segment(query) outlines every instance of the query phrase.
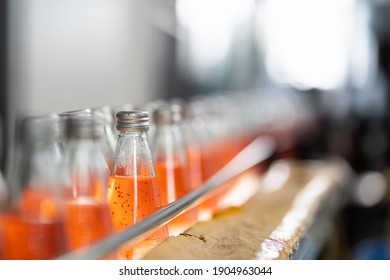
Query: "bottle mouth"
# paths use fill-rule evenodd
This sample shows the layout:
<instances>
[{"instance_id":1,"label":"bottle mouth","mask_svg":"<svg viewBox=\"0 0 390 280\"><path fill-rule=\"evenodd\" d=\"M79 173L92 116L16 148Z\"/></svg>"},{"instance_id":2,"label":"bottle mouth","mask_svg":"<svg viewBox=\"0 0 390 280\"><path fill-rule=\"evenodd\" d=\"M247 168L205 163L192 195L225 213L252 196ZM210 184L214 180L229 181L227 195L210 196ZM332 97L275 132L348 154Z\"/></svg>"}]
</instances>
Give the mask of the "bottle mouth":
<instances>
[{"instance_id":1,"label":"bottle mouth","mask_svg":"<svg viewBox=\"0 0 390 280\"><path fill-rule=\"evenodd\" d=\"M116 129L119 131L146 131L148 130L150 125L149 122L149 114L147 111L137 110L131 110L129 111L120 111L116 113L117 120Z\"/></svg>"}]
</instances>

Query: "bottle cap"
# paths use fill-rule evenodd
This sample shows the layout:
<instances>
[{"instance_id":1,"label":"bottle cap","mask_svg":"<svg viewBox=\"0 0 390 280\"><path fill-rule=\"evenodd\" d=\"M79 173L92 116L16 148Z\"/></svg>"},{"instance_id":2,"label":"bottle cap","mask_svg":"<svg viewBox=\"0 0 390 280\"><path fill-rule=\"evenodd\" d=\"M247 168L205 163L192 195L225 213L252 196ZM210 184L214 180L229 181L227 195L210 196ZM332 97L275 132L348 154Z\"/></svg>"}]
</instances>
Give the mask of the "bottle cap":
<instances>
[{"instance_id":1,"label":"bottle cap","mask_svg":"<svg viewBox=\"0 0 390 280\"><path fill-rule=\"evenodd\" d=\"M117 112L116 116L117 118L117 123L116 127L118 131L147 131L149 128L149 113L146 111L136 110L132 110L130 111L121 111Z\"/></svg>"},{"instance_id":2,"label":"bottle cap","mask_svg":"<svg viewBox=\"0 0 390 280\"><path fill-rule=\"evenodd\" d=\"M48 140L48 141L54 137L58 137L59 132L58 121L58 117L54 113L49 115L29 116L23 119L20 125L20 134L23 140L29 141L30 139L41 140Z\"/></svg>"},{"instance_id":3,"label":"bottle cap","mask_svg":"<svg viewBox=\"0 0 390 280\"><path fill-rule=\"evenodd\" d=\"M82 139L86 138L89 139L93 139L100 138L104 133L104 116L100 114L94 114L92 115L75 115L66 117L65 122L65 135L69 138L75 138Z\"/></svg>"},{"instance_id":4,"label":"bottle cap","mask_svg":"<svg viewBox=\"0 0 390 280\"><path fill-rule=\"evenodd\" d=\"M62 112L57 114L59 118L59 122L58 120L59 126L59 132L62 138L66 133L67 119L71 117L80 116L92 115L92 110L89 108L85 108L87 109L81 109L69 111Z\"/></svg>"},{"instance_id":5,"label":"bottle cap","mask_svg":"<svg viewBox=\"0 0 390 280\"><path fill-rule=\"evenodd\" d=\"M172 124L180 122L182 118L182 108L183 107L178 104L174 104L170 105L162 106L156 109L153 113L153 118L154 122L158 125L168 124Z\"/></svg>"}]
</instances>

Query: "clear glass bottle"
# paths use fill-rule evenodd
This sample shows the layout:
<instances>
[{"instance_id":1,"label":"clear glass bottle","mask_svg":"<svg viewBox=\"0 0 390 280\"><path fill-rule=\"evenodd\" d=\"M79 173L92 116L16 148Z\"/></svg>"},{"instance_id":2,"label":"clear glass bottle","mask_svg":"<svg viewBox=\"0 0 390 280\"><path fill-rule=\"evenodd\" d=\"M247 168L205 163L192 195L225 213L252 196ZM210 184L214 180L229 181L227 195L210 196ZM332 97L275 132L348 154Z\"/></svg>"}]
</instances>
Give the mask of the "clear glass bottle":
<instances>
[{"instance_id":1,"label":"clear glass bottle","mask_svg":"<svg viewBox=\"0 0 390 280\"><path fill-rule=\"evenodd\" d=\"M91 108L92 114L98 115L102 115L104 119L104 137L101 138L101 144L103 147L105 155L106 160L108 164L110 170L111 168L114 154L117 140L117 137L116 130L114 130L114 126L113 123L115 123L112 114L112 108L108 106L101 106L99 107Z\"/></svg>"},{"instance_id":2,"label":"clear glass bottle","mask_svg":"<svg viewBox=\"0 0 390 280\"><path fill-rule=\"evenodd\" d=\"M111 215L111 219L115 230L121 231L129 227L142 220L162 207L161 195L156 176L147 132L149 128L149 114L145 111L134 110L132 111L119 111L117 114L117 123L116 127L119 135L109 182L108 187L108 201ZM123 259L140 259L168 236L167 226L163 225L139 241L123 245L117 250L118 258Z\"/></svg>"},{"instance_id":3,"label":"clear glass bottle","mask_svg":"<svg viewBox=\"0 0 390 280\"><path fill-rule=\"evenodd\" d=\"M219 165L220 159L219 151L222 144L216 141L214 128L213 125L215 121L209 113L209 106L205 99L193 99L188 103L188 107L191 117L191 123L200 143L201 155L201 164L202 183L204 183L214 175ZM217 210L219 198L216 194L216 191L213 191L208 198L200 203L198 208L199 220L203 221L211 219Z\"/></svg>"},{"instance_id":4,"label":"clear glass bottle","mask_svg":"<svg viewBox=\"0 0 390 280\"><path fill-rule=\"evenodd\" d=\"M6 201L7 193L7 189L5 180L2 172L0 172L0 211L4 206Z\"/></svg>"},{"instance_id":5,"label":"clear glass bottle","mask_svg":"<svg viewBox=\"0 0 390 280\"><path fill-rule=\"evenodd\" d=\"M0 214L0 241L3 245L1 254L4 259L51 259L57 257L65 252L63 233L63 227L61 215L61 204L59 192L60 179L59 158L58 146L55 145L57 134L57 118L53 116L26 117L18 126L17 142L15 148L15 154L6 176L8 191L6 204Z\"/></svg>"},{"instance_id":6,"label":"clear glass bottle","mask_svg":"<svg viewBox=\"0 0 390 280\"><path fill-rule=\"evenodd\" d=\"M111 132L112 128L111 125L112 120L111 113L108 113L109 108L105 106L100 107L69 111L58 114L60 118L59 125L61 134L59 145L62 151L64 145L67 140L67 136L65 135L66 127L66 119L79 116L85 116L98 115L98 117L103 119L103 128L104 134L96 140L100 147L107 164L107 172L109 173L111 168L116 142L117 141L112 139L116 136Z\"/></svg>"},{"instance_id":7,"label":"clear glass bottle","mask_svg":"<svg viewBox=\"0 0 390 280\"><path fill-rule=\"evenodd\" d=\"M153 100L141 105L142 106L136 106L137 110L147 111L150 117L149 120L149 125L148 136L150 140L154 138L154 136L156 128L156 124L154 123L153 114L156 109L162 106L164 106L168 104L168 102L164 99L155 99L157 100Z\"/></svg>"},{"instance_id":8,"label":"clear glass bottle","mask_svg":"<svg viewBox=\"0 0 390 280\"><path fill-rule=\"evenodd\" d=\"M200 187L203 183L202 164L202 140L201 136L198 132L196 124L195 116L195 112L192 107L188 104L182 104L183 116L183 121L181 122L182 126L183 136L187 159L188 160L189 174L191 189L193 190Z\"/></svg>"},{"instance_id":9,"label":"clear glass bottle","mask_svg":"<svg viewBox=\"0 0 390 280\"><path fill-rule=\"evenodd\" d=\"M62 112L57 114L58 118L58 129L59 133L57 141L57 145L58 145L62 154L63 151L63 147L67 137L66 137L65 133L66 129L66 119L70 117L87 115L91 115L92 113L91 109L87 108L88 109L83 109L68 111Z\"/></svg>"},{"instance_id":10,"label":"clear glass bottle","mask_svg":"<svg viewBox=\"0 0 390 280\"><path fill-rule=\"evenodd\" d=\"M67 246L68 250L74 250L84 246L89 245L102 239L113 233L107 200L107 193L108 173L107 164L99 143L99 139L104 136L104 120L101 116L93 115L79 115L77 116L69 116L65 122L65 132L66 140L64 144L63 177L67 179L62 188L64 221ZM106 258L112 258L111 255Z\"/></svg>"},{"instance_id":11,"label":"clear glass bottle","mask_svg":"<svg viewBox=\"0 0 390 280\"><path fill-rule=\"evenodd\" d=\"M188 164L184 143L183 134L180 124L181 120L181 108L176 105L166 105L156 109L153 115L154 122L156 126L156 130L152 142L152 152L158 183L161 189L163 205L167 205L183 197L191 192ZM197 222L197 212L195 207L179 215L168 223L169 232L171 236L176 236L188 229L192 225Z\"/></svg>"}]
</instances>

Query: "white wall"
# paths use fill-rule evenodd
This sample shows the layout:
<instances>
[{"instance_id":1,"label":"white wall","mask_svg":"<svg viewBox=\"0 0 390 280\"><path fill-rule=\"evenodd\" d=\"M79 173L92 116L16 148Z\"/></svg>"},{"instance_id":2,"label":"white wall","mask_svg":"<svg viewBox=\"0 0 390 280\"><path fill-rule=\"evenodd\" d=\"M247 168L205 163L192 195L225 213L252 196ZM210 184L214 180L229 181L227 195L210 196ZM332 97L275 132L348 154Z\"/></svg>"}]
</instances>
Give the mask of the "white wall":
<instances>
[{"instance_id":1,"label":"white wall","mask_svg":"<svg viewBox=\"0 0 390 280\"><path fill-rule=\"evenodd\" d=\"M158 30L151 27L146 16L147 1L127 0L14 0L10 1L10 93L15 96L14 102L26 114L44 114L104 105L114 105L124 103L141 104L159 96L159 72L163 67L161 58L165 52L164 45L159 43L158 39L161 34L157 34Z\"/></svg>"}]
</instances>

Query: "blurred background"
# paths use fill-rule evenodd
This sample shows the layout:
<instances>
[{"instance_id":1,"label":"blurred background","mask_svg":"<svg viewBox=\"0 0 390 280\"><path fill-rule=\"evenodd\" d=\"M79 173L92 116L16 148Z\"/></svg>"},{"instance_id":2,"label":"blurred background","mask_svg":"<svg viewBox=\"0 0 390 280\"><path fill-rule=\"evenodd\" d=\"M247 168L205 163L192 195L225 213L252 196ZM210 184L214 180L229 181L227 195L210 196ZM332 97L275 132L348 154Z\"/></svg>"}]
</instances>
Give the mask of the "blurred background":
<instances>
[{"instance_id":1,"label":"blurred background","mask_svg":"<svg viewBox=\"0 0 390 280\"><path fill-rule=\"evenodd\" d=\"M179 97L185 99L217 93L222 94L251 91L270 92L298 93L309 102L317 120L316 132L299 143L298 158L317 159L334 154L345 157L357 174L353 195L339 216L334 235L320 257L340 259L363 258L390 258L389 239L390 233L389 150L390 62L390 0L142 0L53 0L2 0L0 4L0 149L1 169L5 170L13 149L16 119L21 115L36 115L109 105L128 103L139 105L153 100Z\"/></svg>"}]
</instances>

